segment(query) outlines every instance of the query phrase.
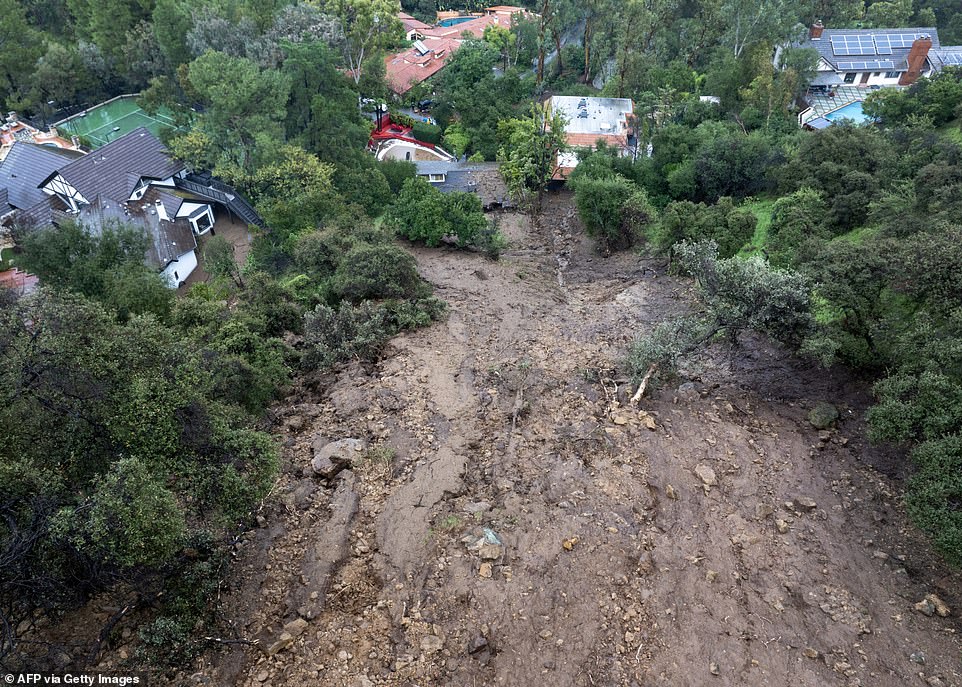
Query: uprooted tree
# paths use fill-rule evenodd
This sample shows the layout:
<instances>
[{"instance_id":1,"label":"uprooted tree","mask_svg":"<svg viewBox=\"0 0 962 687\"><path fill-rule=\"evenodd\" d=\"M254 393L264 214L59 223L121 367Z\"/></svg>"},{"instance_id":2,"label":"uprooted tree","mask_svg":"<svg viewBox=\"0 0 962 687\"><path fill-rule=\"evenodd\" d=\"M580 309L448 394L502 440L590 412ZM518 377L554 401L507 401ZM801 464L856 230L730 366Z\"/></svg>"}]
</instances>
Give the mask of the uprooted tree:
<instances>
[{"instance_id":1,"label":"uprooted tree","mask_svg":"<svg viewBox=\"0 0 962 687\"><path fill-rule=\"evenodd\" d=\"M674 369L678 361L720 336L735 344L740 331L751 330L762 332L779 341L795 347L799 346L811 332L814 322L810 307L811 291L806 279L798 273L772 267L761 257L718 259L718 244L709 240L697 242L684 241L674 246L675 256L682 269L694 278L703 312L660 323L651 333L636 340L630 350L627 363L630 371L640 382L634 401L640 400L651 379Z\"/></svg>"}]
</instances>

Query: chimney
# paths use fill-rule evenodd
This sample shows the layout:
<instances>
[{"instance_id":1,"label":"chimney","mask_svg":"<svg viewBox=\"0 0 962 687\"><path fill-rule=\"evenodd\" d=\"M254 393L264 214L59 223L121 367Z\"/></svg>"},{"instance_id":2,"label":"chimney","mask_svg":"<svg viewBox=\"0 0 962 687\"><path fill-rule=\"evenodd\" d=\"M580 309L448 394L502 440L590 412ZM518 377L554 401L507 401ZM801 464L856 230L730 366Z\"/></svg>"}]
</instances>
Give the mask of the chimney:
<instances>
[{"instance_id":1,"label":"chimney","mask_svg":"<svg viewBox=\"0 0 962 687\"><path fill-rule=\"evenodd\" d=\"M820 40L824 29L824 26L821 20L817 20L810 26L809 33L809 40Z\"/></svg>"},{"instance_id":2,"label":"chimney","mask_svg":"<svg viewBox=\"0 0 962 687\"><path fill-rule=\"evenodd\" d=\"M907 58L908 69L902 75L899 80L899 85L903 86L907 86L915 83L925 70L926 66L926 61L929 51L933 45L931 36L922 34L913 43Z\"/></svg>"}]
</instances>

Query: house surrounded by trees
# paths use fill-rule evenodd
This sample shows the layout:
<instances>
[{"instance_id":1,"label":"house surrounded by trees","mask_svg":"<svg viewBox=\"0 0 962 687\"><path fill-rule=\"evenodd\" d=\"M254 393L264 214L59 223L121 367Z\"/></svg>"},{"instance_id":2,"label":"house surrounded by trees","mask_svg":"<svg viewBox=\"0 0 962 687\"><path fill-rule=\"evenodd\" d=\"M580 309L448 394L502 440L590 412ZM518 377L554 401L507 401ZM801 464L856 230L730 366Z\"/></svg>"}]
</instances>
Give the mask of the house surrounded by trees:
<instances>
[{"instance_id":1,"label":"house surrounded by trees","mask_svg":"<svg viewBox=\"0 0 962 687\"><path fill-rule=\"evenodd\" d=\"M546 103L548 117L558 113L565 121L565 138L569 151L561 153L558 157L555 179L566 179L578 164L577 149L593 148L600 140L623 155L631 155L636 142L631 127L634 107L632 99L570 96L553 96Z\"/></svg>"},{"instance_id":2,"label":"house surrounded by trees","mask_svg":"<svg viewBox=\"0 0 962 687\"><path fill-rule=\"evenodd\" d=\"M215 221L214 206L219 205L248 223L262 225L263 221L248 203L231 188L207 178L189 174L184 164L170 156L164 145L145 128L139 128L84 156L27 143L18 144L0 167L0 183L6 184L8 198L25 199L12 206L4 221L26 231L70 221L79 222L88 231L98 234L110 225L133 225L142 229L148 238L146 261L157 268L171 287L178 287L197 268L196 237L212 231Z\"/></svg>"},{"instance_id":3,"label":"house surrounded by trees","mask_svg":"<svg viewBox=\"0 0 962 687\"><path fill-rule=\"evenodd\" d=\"M950 65L962 65L962 46L941 46L936 27L879 29L828 29L819 21L811 26L807 36L797 47L815 49L819 55L816 77L812 81L812 87L827 87L849 85L869 88L875 87L908 86L924 76L930 76ZM774 57L777 64L781 53L780 48Z\"/></svg>"}]
</instances>

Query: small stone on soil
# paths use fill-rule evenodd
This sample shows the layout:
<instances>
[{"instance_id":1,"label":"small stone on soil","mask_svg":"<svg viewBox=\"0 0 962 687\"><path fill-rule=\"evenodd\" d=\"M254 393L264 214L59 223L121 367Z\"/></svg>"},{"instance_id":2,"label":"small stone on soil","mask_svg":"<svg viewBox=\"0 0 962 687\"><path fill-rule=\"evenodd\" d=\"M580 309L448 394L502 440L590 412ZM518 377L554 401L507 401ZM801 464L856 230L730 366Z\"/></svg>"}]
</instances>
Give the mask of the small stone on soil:
<instances>
[{"instance_id":1,"label":"small stone on soil","mask_svg":"<svg viewBox=\"0 0 962 687\"><path fill-rule=\"evenodd\" d=\"M717 479L714 470L709 466L702 464L698 464L694 470L695 474L703 483L707 487L715 486L717 483Z\"/></svg>"}]
</instances>

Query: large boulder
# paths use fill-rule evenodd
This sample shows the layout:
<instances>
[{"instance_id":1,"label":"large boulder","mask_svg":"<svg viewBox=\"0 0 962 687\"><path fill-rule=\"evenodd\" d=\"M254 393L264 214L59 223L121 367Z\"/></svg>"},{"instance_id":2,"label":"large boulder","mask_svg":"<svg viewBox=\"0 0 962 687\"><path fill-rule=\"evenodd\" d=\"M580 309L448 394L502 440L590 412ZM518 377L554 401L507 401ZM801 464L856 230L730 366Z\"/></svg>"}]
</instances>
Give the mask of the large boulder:
<instances>
[{"instance_id":1,"label":"large boulder","mask_svg":"<svg viewBox=\"0 0 962 687\"><path fill-rule=\"evenodd\" d=\"M839 412L835 406L826 402L820 402L809 412L808 419L811 425L817 429L822 430L828 429L833 426L839 417Z\"/></svg>"},{"instance_id":2,"label":"large boulder","mask_svg":"<svg viewBox=\"0 0 962 687\"><path fill-rule=\"evenodd\" d=\"M367 442L362 439L346 438L331 442L327 442L324 438L316 440L313 444L314 457L311 464L314 474L325 479L329 479L348 466L367 449Z\"/></svg>"}]
</instances>

